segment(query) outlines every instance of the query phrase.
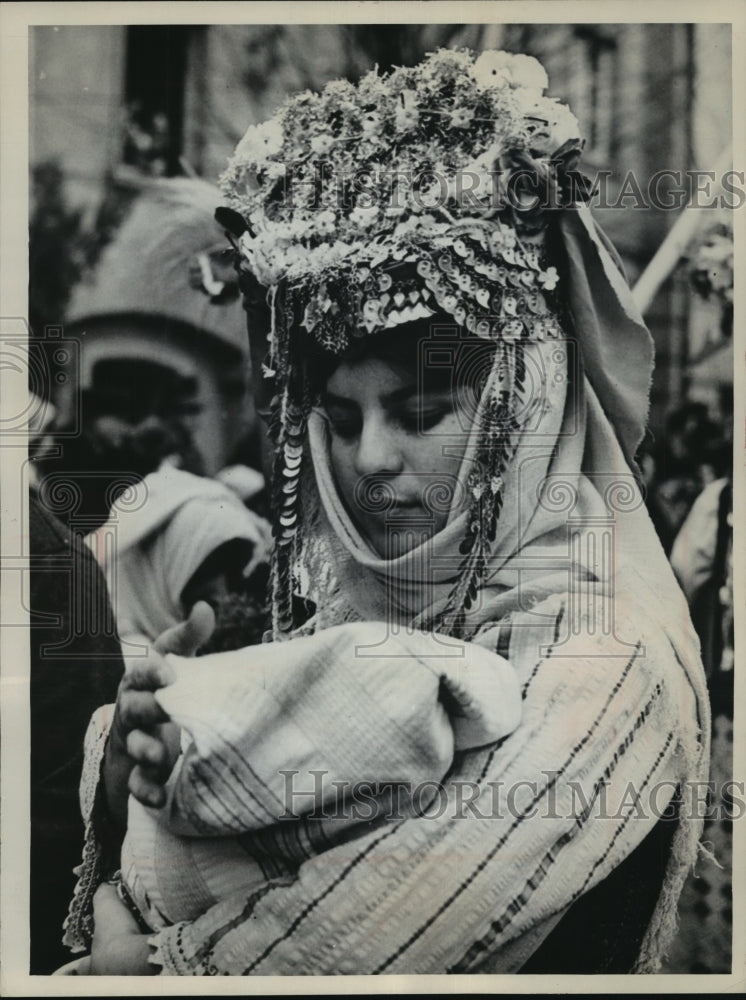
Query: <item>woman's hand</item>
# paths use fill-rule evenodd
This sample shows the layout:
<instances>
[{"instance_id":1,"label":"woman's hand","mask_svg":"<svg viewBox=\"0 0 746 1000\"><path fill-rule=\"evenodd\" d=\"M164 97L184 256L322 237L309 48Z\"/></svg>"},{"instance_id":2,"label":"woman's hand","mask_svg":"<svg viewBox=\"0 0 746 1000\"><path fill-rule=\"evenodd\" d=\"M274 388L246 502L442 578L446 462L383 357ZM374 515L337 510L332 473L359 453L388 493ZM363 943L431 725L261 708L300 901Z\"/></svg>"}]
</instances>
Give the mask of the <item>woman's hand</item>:
<instances>
[{"instance_id":1,"label":"woman's hand","mask_svg":"<svg viewBox=\"0 0 746 1000\"><path fill-rule=\"evenodd\" d=\"M173 682L173 673L165 658L167 652L189 657L208 640L216 625L213 609L205 601L195 604L186 621L166 631L157 639L147 657L129 660L118 693L115 713L107 745L103 771L104 784L109 812L120 828L126 827L127 799L129 792L144 805L159 808L165 801L164 784L168 779L180 749L179 728L172 724L155 699L154 691Z\"/></svg>"},{"instance_id":2,"label":"woman's hand","mask_svg":"<svg viewBox=\"0 0 746 1000\"><path fill-rule=\"evenodd\" d=\"M115 887L108 883L103 883L97 890L93 899L94 933L92 942L89 974L94 975L156 975L160 969L148 961L149 952L148 935L141 932L134 918L119 897Z\"/></svg>"}]
</instances>

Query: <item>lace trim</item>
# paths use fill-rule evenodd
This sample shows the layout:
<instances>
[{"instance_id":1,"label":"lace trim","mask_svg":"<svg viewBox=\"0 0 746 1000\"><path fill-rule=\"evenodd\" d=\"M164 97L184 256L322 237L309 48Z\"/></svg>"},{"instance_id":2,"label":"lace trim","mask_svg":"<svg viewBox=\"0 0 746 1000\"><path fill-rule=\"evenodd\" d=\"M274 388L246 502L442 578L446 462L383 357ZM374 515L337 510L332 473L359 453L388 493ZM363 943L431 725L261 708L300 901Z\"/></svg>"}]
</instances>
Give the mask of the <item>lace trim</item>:
<instances>
[{"instance_id":1,"label":"lace trim","mask_svg":"<svg viewBox=\"0 0 746 1000\"><path fill-rule=\"evenodd\" d=\"M85 826L85 833L81 864L73 870L78 879L63 928L63 944L74 953L89 950L93 934L93 894L105 878L104 863L106 855L98 817L101 811L99 804L103 786L100 780L106 742L113 718L114 705L106 705L96 711L92 717L84 741L84 757L80 788L80 807Z\"/></svg>"},{"instance_id":2,"label":"lace trim","mask_svg":"<svg viewBox=\"0 0 746 1000\"><path fill-rule=\"evenodd\" d=\"M149 963L160 967L160 975L196 976L217 975L219 971L209 963L207 957L193 966L188 961L184 950L183 937L184 933L190 926L189 922L184 921L171 926L148 938L148 942L151 949L148 959Z\"/></svg>"}]
</instances>

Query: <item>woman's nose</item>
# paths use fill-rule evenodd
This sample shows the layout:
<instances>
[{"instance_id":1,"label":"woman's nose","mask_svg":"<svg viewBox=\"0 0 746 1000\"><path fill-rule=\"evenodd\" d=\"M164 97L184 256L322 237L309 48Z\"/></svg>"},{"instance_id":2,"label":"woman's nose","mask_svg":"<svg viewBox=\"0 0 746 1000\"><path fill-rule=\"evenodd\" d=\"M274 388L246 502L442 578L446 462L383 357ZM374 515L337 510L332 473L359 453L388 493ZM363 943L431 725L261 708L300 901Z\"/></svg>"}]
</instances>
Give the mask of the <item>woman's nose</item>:
<instances>
[{"instance_id":1,"label":"woman's nose","mask_svg":"<svg viewBox=\"0 0 746 1000\"><path fill-rule=\"evenodd\" d=\"M384 422L371 419L363 423L355 456L356 472L362 476L376 474L397 474L403 470L403 457L395 436Z\"/></svg>"}]
</instances>

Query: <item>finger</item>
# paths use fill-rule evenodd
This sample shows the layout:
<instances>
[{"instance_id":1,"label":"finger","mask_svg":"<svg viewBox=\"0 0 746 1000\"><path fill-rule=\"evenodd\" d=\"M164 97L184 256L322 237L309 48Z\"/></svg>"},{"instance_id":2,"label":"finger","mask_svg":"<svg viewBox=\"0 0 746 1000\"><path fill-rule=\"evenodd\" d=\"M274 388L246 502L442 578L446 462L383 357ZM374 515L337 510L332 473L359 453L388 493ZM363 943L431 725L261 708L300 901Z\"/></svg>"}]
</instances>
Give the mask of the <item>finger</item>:
<instances>
[{"instance_id":1,"label":"finger","mask_svg":"<svg viewBox=\"0 0 746 1000\"><path fill-rule=\"evenodd\" d=\"M168 720L168 716L157 702L153 693L149 691L125 691L120 696L118 703L118 709L121 727L125 733L131 730L142 729L146 730Z\"/></svg>"},{"instance_id":2,"label":"finger","mask_svg":"<svg viewBox=\"0 0 746 1000\"><path fill-rule=\"evenodd\" d=\"M94 921L96 922L108 912L116 911L116 907L120 902L116 887L108 882L103 882L97 888L94 894L92 903L93 907Z\"/></svg>"},{"instance_id":3,"label":"finger","mask_svg":"<svg viewBox=\"0 0 746 1000\"><path fill-rule=\"evenodd\" d=\"M94 925L98 928L104 928L107 936L130 932L139 930L135 920L119 897L115 886L104 882L97 889L93 898L93 909Z\"/></svg>"},{"instance_id":4,"label":"finger","mask_svg":"<svg viewBox=\"0 0 746 1000\"><path fill-rule=\"evenodd\" d=\"M129 791L142 805L154 808L161 808L166 803L166 793L162 784L152 778L147 770L138 764L130 774L128 783Z\"/></svg>"},{"instance_id":5,"label":"finger","mask_svg":"<svg viewBox=\"0 0 746 1000\"><path fill-rule=\"evenodd\" d=\"M143 767L156 773L162 773L163 769L168 767L169 762L166 748L159 738L137 729L128 733L126 742L127 752L130 758Z\"/></svg>"},{"instance_id":6,"label":"finger","mask_svg":"<svg viewBox=\"0 0 746 1000\"><path fill-rule=\"evenodd\" d=\"M128 658L126 665L126 671L122 681L122 689L134 689L150 691L173 684L175 677L175 673L165 658L158 651L152 650L148 656L140 658Z\"/></svg>"},{"instance_id":7,"label":"finger","mask_svg":"<svg viewBox=\"0 0 746 1000\"><path fill-rule=\"evenodd\" d=\"M211 606L206 601L198 601L193 607L187 620L175 626L160 635L155 644L156 651L162 654L169 653L185 656L193 655L195 651L209 639L215 627L215 615Z\"/></svg>"}]
</instances>

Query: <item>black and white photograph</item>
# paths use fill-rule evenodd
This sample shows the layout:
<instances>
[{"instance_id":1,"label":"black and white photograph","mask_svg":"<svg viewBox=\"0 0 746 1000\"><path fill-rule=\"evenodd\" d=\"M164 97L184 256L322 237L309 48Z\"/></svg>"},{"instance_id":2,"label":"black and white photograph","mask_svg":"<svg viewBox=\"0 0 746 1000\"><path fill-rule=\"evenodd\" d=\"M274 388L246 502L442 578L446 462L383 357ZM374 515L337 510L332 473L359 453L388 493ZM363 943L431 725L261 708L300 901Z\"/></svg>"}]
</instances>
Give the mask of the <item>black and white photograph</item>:
<instances>
[{"instance_id":1,"label":"black and white photograph","mask_svg":"<svg viewBox=\"0 0 746 1000\"><path fill-rule=\"evenodd\" d=\"M746 11L739 3L431 3L2 4L0 379L2 728L1 991L6 996L214 993L711 992L746 988L744 913L746 801L743 699L744 308L734 275L746 204L743 101ZM189 977L259 977L207 989Z\"/></svg>"}]
</instances>

